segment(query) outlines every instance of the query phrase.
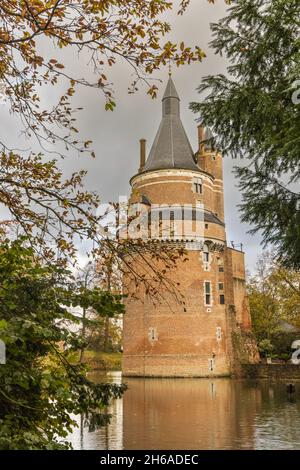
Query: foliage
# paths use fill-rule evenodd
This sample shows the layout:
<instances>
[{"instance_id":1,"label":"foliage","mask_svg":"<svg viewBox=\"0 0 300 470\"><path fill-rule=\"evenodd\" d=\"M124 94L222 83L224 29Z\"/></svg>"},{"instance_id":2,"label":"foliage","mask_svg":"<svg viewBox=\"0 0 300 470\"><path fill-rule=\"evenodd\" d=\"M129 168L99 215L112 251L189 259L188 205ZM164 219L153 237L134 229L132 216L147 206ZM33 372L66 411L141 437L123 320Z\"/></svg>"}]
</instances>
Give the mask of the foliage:
<instances>
[{"instance_id":1,"label":"foliage","mask_svg":"<svg viewBox=\"0 0 300 470\"><path fill-rule=\"evenodd\" d=\"M264 339L260 341L258 345L260 353L267 357L271 357L270 356L274 350L274 346L273 345L269 339Z\"/></svg>"},{"instance_id":2,"label":"foliage","mask_svg":"<svg viewBox=\"0 0 300 470\"><path fill-rule=\"evenodd\" d=\"M200 121L212 128L216 147L222 149L224 155L231 155L235 158L248 157L248 164L236 166L236 174L240 177L239 187L243 196L243 201L241 206L242 220L255 226L252 232L261 230L264 244L272 243L281 262L285 267L300 268L300 196L297 186L300 175L299 157L300 149L300 116L299 83L300 73L299 26L300 4L298 0L237 0L231 2L227 16L211 26L214 38L211 44L215 52L226 57L230 63L226 75L220 74L204 78L198 92L206 95L201 103L192 103L191 108L200 115Z\"/></svg>"},{"instance_id":3,"label":"foliage","mask_svg":"<svg viewBox=\"0 0 300 470\"><path fill-rule=\"evenodd\" d=\"M88 306L83 304L80 314L81 329L80 333L82 341L81 349L79 358L80 362L86 362L86 357L85 352L88 347L98 351L120 351L121 345L121 333L120 316L115 315L113 319L106 315L105 318L96 310ZM88 288L90 289L96 286L104 291L116 294L122 290L122 284L120 278L120 273L112 269L110 263L105 261L102 256L96 264L90 261L80 270L76 273L76 285L79 290L83 289L84 291Z\"/></svg>"},{"instance_id":4,"label":"foliage","mask_svg":"<svg viewBox=\"0 0 300 470\"><path fill-rule=\"evenodd\" d=\"M106 336L106 318L97 318L94 322L88 329L87 339L88 347L96 351L106 351L111 352L120 351L121 347L122 330L119 319L110 319L108 326L108 342Z\"/></svg>"},{"instance_id":5,"label":"foliage","mask_svg":"<svg viewBox=\"0 0 300 470\"><path fill-rule=\"evenodd\" d=\"M105 352L92 349L87 349L85 352L85 362L89 368L93 370L114 371L120 371L121 369L122 357L122 353L118 352Z\"/></svg>"},{"instance_id":6,"label":"foliage","mask_svg":"<svg viewBox=\"0 0 300 470\"><path fill-rule=\"evenodd\" d=\"M249 302L253 329L258 340L268 338L277 330L280 318L280 311L278 303L274 295L273 285L266 286L264 290L257 289L253 284L249 286Z\"/></svg>"},{"instance_id":7,"label":"foliage","mask_svg":"<svg viewBox=\"0 0 300 470\"><path fill-rule=\"evenodd\" d=\"M91 140L81 141L76 124L76 115L81 108L72 107L72 98L80 86L93 88L103 94L106 110L114 110L115 102L108 71L119 59L127 62L135 76L129 91L135 92L140 83L147 83L150 97L156 96L157 87L150 80L150 75L169 61L173 61L177 66L204 58L204 54L200 47L191 48L182 41L179 46L163 39L171 27L160 17L171 9L173 2L162 0L12 0L0 3L0 88L1 96L10 113L15 117L21 133L29 141L30 151L11 148L4 135L0 140L0 206L9 212L8 220L0 222L1 251L0 256L0 337L6 342L8 363L0 368L1 383L0 398L0 448L21 449L66 448L67 444L62 441L73 423L70 413L82 413L91 427L103 423L105 406L111 397L119 396L123 389L113 385L94 385L86 378L84 366L69 363L68 356L70 352L82 349L84 343L70 328L71 323L80 323L80 319L70 313L69 307L92 308L102 317L113 316L122 312L121 298L102 288L78 286L76 282L57 260L61 261L64 255L74 257L76 240L86 238L99 242L97 254L109 253L117 267L130 273L130 281L146 286L147 293L154 294L163 285L170 288L165 276L166 270L174 265L176 256L170 251L153 246L146 250L138 241L134 244L99 238L96 210L99 202L98 196L82 189L85 172L81 171L66 179L59 168L58 157L89 152L94 157ZM89 66L77 69L74 75L69 68L64 53L83 56ZM26 233L26 242L16 241L10 245L5 239L10 229L16 238ZM152 258L167 265L162 274L153 273ZM45 94L53 96L61 89L65 89L55 102L44 100ZM184 11L188 3L183 0L180 12ZM57 345L62 342L67 350L63 352ZM39 261L35 254L43 256L44 262ZM132 258L138 266L137 271L133 268ZM149 266L143 272L139 266ZM104 262L103 271L107 270Z\"/></svg>"},{"instance_id":8,"label":"foliage","mask_svg":"<svg viewBox=\"0 0 300 470\"><path fill-rule=\"evenodd\" d=\"M5 236L9 234L15 237L21 233L26 234L32 245L38 252L48 258L60 257L64 254L71 256L75 255L74 237L95 237L97 232L97 219L95 215L95 210L98 204L98 197L94 194L80 190L85 172L74 173L69 179L65 180L55 161L44 161L41 154L37 155L31 154L25 157L11 151L7 153L3 150L0 160L0 204L9 210L11 218L7 223L0 222L0 235ZM10 228L10 233L6 230Z\"/></svg>"},{"instance_id":9,"label":"foliage","mask_svg":"<svg viewBox=\"0 0 300 470\"><path fill-rule=\"evenodd\" d=\"M261 354L265 357L270 357L281 360L288 361L291 359L292 352L291 346L294 341L299 338L299 333L294 332L290 333L277 331L273 333L269 339L265 339L259 342L258 346Z\"/></svg>"},{"instance_id":10,"label":"foliage","mask_svg":"<svg viewBox=\"0 0 300 470\"><path fill-rule=\"evenodd\" d=\"M298 339L299 333L295 333L300 325L300 276L299 272L285 269L273 259L270 253L267 253L258 261L256 274L249 279L248 284L248 289L251 317L253 330L259 343L266 340L270 341L274 348L274 354L281 356L290 354L290 348L293 340ZM294 333L284 329L285 321L295 329Z\"/></svg>"},{"instance_id":11,"label":"foliage","mask_svg":"<svg viewBox=\"0 0 300 470\"><path fill-rule=\"evenodd\" d=\"M294 341L300 338L300 330L298 333L294 332L290 333L282 332L275 332L271 337L271 341L274 347L274 352L273 356L280 359L285 360L291 360L292 351L291 346Z\"/></svg>"},{"instance_id":12,"label":"foliage","mask_svg":"<svg viewBox=\"0 0 300 470\"><path fill-rule=\"evenodd\" d=\"M84 365L71 364L68 360L69 351L79 351L81 342L76 332L70 328L70 323L77 324L79 319L71 313L69 307L91 306L102 316L119 314L124 311L120 296L115 296L98 288L77 290L71 275L58 265L41 264L34 254L32 249L27 247L25 242L18 241L11 243L3 243L0 250L0 338L5 342L7 350L7 364L0 366L0 449L57 449L70 447L66 440L67 434L75 423L70 414L82 414L91 429L108 421L104 410L111 398L120 396L125 387L108 384L96 385L86 378ZM62 351L62 343L66 351Z\"/></svg>"},{"instance_id":13,"label":"foliage","mask_svg":"<svg viewBox=\"0 0 300 470\"><path fill-rule=\"evenodd\" d=\"M47 119L51 113L41 116L37 106L29 106L23 110L22 103L39 103L39 96L36 92L36 86L42 82L55 85L62 76L69 81L69 87L59 102L59 106L52 111L52 118L71 130L72 124L64 113L60 114L61 109L66 111L69 104L68 99L74 94L76 85L85 85L100 89L106 97L106 109L113 109L115 105L109 85L109 80L104 73L105 68L112 66L120 56L132 66L135 76L133 87L141 80L171 59L178 66L190 61L201 60L204 56L203 51L197 46L193 49L182 42L179 46L168 41L162 43L164 37L171 29L169 24L161 19L162 15L172 9L174 2L162 0L145 0L141 1L125 0L74 1L64 0L15 0L1 2L0 15L2 22L0 44L7 54L2 56L2 72L5 79L5 94L11 99L14 109L21 112L40 128L41 118ZM38 42L41 37L46 38L61 49L73 47L75 53L85 55L95 75L95 82L89 82L85 79L72 77L63 64L53 57L47 58L40 55ZM154 97L157 87L151 86L148 91ZM15 60L16 57L22 58L22 63L18 65ZM49 137L56 137L49 133Z\"/></svg>"},{"instance_id":14,"label":"foliage","mask_svg":"<svg viewBox=\"0 0 300 470\"><path fill-rule=\"evenodd\" d=\"M270 275L270 280L276 287L278 301L280 304L280 309L282 313L283 318L293 323L295 326L300 328L300 274L298 271L294 271L290 269L286 269L281 266L277 264L275 269L273 269Z\"/></svg>"},{"instance_id":15,"label":"foliage","mask_svg":"<svg viewBox=\"0 0 300 470\"><path fill-rule=\"evenodd\" d=\"M7 107L14 116L21 133L29 140L31 149L36 144L41 152L18 150L9 146L4 136L0 137L1 156L0 183L0 202L9 212L14 229L31 237L32 244L49 256L55 256L57 247L59 252L74 255L74 239L80 237L97 238L97 218L95 214L99 201L97 196L82 189L84 170L74 174L68 179L63 178L56 159L69 152L82 154L89 151L94 156L90 140L81 142L76 124L76 115L81 108L73 108L72 98L78 87L90 87L103 94L106 110L114 110L115 103L108 71L119 60L125 61L135 76L130 91L135 91L140 82L148 83L148 93L154 98L158 87L150 82L150 75L170 60L179 65L202 59L205 53L197 46L192 48L182 42L179 46L163 39L170 30L170 25L160 16L172 9L173 3L165 0L101 0L97 1L83 0L2 0L0 4L0 92ZM63 51L75 57L80 56L86 61L87 66L72 72ZM42 96L55 96L51 88L63 92L58 98L44 100ZM4 232L6 227L2 222L0 228Z\"/></svg>"}]
</instances>

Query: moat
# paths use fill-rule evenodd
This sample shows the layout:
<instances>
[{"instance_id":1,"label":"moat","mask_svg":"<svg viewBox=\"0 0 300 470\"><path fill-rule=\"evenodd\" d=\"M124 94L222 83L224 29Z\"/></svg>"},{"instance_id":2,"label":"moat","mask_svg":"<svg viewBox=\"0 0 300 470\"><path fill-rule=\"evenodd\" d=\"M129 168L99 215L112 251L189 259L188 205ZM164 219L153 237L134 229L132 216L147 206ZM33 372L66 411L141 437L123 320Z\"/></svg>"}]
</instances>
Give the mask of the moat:
<instances>
[{"instance_id":1,"label":"moat","mask_svg":"<svg viewBox=\"0 0 300 470\"><path fill-rule=\"evenodd\" d=\"M80 427L80 418L78 418L79 427L75 429L71 437L72 446L76 449L115 450L128 449L210 449L300 449L300 382L295 382L296 392L289 395L286 390L286 382L253 381L226 379L145 379L123 378L129 386L122 399L115 400L108 410L112 417L110 424L92 433L85 428ZM105 378L100 373L93 373L92 377L97 381L107 380L118 382L122 381L120 372L112 372Z\"/></svg>"}]
</instances>

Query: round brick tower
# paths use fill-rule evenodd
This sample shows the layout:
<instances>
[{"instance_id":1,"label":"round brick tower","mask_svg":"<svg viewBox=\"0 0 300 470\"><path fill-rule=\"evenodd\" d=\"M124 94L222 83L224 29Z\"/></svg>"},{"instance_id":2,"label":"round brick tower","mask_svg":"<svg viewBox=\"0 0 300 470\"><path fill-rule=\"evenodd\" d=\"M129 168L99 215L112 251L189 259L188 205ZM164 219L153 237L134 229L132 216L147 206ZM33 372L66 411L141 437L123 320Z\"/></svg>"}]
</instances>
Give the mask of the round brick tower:
<instances>
[{"instance_id":1,"label":"round brick tower","mask_svg":"<svg viewBox=\"0 0 300 470\"><path fill-rule=\"evenodd\" d=\"M162 120L147 160L145 156L145 141L141 139L141 160L139 173L131 178L132 194L130 203L139 201L147 206L147 210L160 215L160 229L151 237L158 239L163 243L183 244L187 252L186 260L178 259L175 269L169 274L174 282L180 282L179 290L185 301L185 309L180 303L166 295L166 299L156 303L144 293L137 297L128 297L124 319L123 344L124 348L123 363L123 375L128 376L148 376L175 377L194 376L202 377L231 375L234 365L234 353L232 343L232 331L238 325L243 329L250 328L250 320L245 285L244 252L227 247L224 219L222 156L208 145L210 135L209 130L199 127L199 150L194 154L180 119L180 101L173 82L170 76L162 102Z\"/></svg>"}]
</instances>

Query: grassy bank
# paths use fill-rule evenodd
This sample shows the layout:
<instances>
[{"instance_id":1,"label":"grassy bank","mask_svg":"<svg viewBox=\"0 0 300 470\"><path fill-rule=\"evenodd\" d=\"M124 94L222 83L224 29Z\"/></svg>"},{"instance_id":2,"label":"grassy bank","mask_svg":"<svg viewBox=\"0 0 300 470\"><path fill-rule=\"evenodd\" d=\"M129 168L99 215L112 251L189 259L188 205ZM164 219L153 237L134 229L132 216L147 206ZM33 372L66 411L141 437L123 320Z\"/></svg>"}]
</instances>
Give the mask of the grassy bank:
<instances>
[{"instance_id":1,"label":"grassy bank","mask_svg":"<svg viewBox=\"0 0 300 470\"><path fill-rule=\"evenodd\" d=\"M100 352L92 350L85 351L84 360L92 370L115 371L121 370L121 365L122 355L120 352L112 353Z\"/></svg>"}]
</instances>

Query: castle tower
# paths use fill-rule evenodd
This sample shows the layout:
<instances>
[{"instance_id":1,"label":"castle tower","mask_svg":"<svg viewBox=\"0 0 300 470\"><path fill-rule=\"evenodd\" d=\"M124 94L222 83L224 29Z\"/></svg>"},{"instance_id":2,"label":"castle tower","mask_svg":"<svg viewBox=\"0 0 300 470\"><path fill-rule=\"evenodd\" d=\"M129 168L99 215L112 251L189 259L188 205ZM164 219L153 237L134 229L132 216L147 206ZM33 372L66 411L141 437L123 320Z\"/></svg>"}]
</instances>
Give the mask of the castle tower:
<instances>
[{"instance_id":1,"label":"castle tower","mask_svg":"<svg viewBox=\"0 0 300 470\"><path fill-rule=\"evenodd\" d=\"M250 329L250 320L245 285L244 252L227 247L224 216L222 156L209 145L210 132L206 129L199 127L199 148L195 155L191 147L180 118L180 99L170 76L162 101L162 119L147 160L145 140L141 140L140 172L131 178L132 191L131 203L138 202L146 204L149 210L153 205L170 206L172 226L168 233L160 232L157 237L163 243L184 244L187 253L186 260L178 259L176 267L171 274L173 280L180 283L179 289L185 300L185 308L179 303L169 298L156 304L144 292L138 297L128 297L124 318L123 353L123 375L128 376L186 377L228 376L234 371L234 349L232 343L233 328ZM184 219L185 229L180 233L173 228ZM201 216L195 232L193 228L200 212Z\"/></svg>"}]
</instances>

